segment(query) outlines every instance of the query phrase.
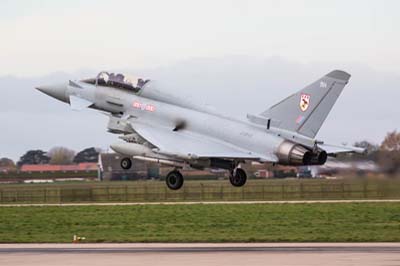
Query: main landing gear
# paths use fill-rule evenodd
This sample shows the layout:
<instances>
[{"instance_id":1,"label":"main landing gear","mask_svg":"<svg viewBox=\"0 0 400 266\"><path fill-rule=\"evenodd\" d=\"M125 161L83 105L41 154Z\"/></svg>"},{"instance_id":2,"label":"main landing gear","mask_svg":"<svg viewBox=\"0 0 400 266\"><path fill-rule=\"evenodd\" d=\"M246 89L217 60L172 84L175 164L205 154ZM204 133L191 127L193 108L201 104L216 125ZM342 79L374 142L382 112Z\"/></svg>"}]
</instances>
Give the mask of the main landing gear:
<instances>
[{"instance_id":1,"label":"main landing gear","mask_svg":"<svg viewBox=\"0 0 400 266\"><path fill-rule=\"evenodd\" d=\"M170 172L169 172L166 177L166 183L169 189L173 190L177 190L181 188L183 186L184 180L183 176L178 170L174 170Z\"/></svg>"},{"instance_id":2,"label":"main landing gear","mask_svg":"<svg viewBox=\"0 0 400 266\"><path fill-rule=\"evenodd\" d=\"M169 172L166 177L166 183L169 189L174 190L176 190L180 189L183 185L184 181L184 179L181 173L177 170L172 170L174 171ZM236 169L230 171L230 175L229 179L232 185L236 187L240 187L246 184L247 178L246 172L243 169L239 168L234 168Z\"/></svg>"},{"instance_id":3,"label":"main landing gear","mask_svg":"<svg viewBox=\"0 0 400 266\"><path fill-rule=\"evenodd\" d=\"M184 178L182 174L176 169L167 174L166 179L166 184L170 190L177 190L181 188L182 187L184 182ZM246 172L242 169L237 167L233 168L231 168L230 173L229 179L231 184L236 187L239 187L244 186L247 180L247 176ZM132 160L129 158L123 158L120 163L122 169L127 170L129 170L132 166ZM231 166L234 167L234 165ZM225 168L226 169L229 167Z\"/></svg>"},{"instance_id":4,"label":"main landing gear","mask_svg":"<svg viewBox=\"0 0 400 266\"><path fill-rule=\"evenodd\" d=\"M245 171L243 169L239 168L234 168L236 169L231 170L229 179L232 185L236 187L240 187L244 185L245 184L247 180L247 176Z\"/></svg>"},{"instance_id":5,"label":"main landing gear","mask_svg":"<svg viewBox=\"0 0 400 266\"><path fill-rule=\"evenodd\" d=\"M173 190L177 190L181 188L183 186L184 180L183 176L179 171L175 169L167 174L166 179L166 183L169 189ZM126 157L121 160L120 163L121 168L125 170L129 170L132 166L132 161L130 158Z\"/></svg>"}]
</instances>

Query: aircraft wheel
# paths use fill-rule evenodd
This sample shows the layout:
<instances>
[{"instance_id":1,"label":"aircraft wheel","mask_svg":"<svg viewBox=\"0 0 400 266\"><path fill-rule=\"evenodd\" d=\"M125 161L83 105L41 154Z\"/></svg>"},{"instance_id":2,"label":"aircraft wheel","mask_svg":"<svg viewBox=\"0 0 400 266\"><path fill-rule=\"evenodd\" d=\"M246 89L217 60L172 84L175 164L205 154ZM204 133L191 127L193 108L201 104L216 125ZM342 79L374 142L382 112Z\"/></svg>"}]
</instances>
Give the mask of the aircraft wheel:
<instances>
[{"instance_id":1,"label":"aircraft wheel","mask_svg":"<svg viewBox=\"0 0 400 266\"><path fill-rule=\"evenodd\" d=\"M125 170L129 170L132 166L132 162L130 158L125 158L123 160L122 158L120 165L121 165L121 169L122 168Z\"/></svg>"},{"instance_id":2,"label":"aircraft wheel","mask_svg":"<svg viewBox=\"0 0 400 266\"><path fill-rule=\"evenodd\" d=\"M166 179L166 183L169 189L173 190L177 190L181 188L183 185L184 179L182 175L179 171L175 170L167 174Z\"/></svg>"},{"instance_id":3,"label":"aircraft wheel","mask_svg":"<svg viewBox=\"0 0 400 266\"><path fill-rule=\"evenodd\" d=\"M236 187L240 187L244 185L245 184L247 180L247 176L245 171L244 170L240 168L237 168L231 172L230 179L231 184Z\"/></svg>"}]
</instances>

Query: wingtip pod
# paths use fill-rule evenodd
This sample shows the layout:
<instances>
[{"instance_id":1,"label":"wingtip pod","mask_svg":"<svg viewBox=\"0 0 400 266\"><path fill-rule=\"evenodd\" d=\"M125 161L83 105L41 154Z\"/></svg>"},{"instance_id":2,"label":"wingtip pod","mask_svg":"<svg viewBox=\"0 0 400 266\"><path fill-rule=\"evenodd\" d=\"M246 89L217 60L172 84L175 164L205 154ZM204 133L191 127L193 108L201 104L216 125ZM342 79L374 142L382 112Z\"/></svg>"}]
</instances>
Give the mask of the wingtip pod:
<instances>
[{"instance_id":1,"label":"wingtip pod","mask_svg":"<svg viewBox=\"0 0 400 266\"><path fill-rule=\"evenodd\" d=\"M348 73L344 71L340 70L336 70L332 71L325 76L327 76L335 79L342 80L346 82L350 79L351 75Z\"/></svg>"}]
</instances>

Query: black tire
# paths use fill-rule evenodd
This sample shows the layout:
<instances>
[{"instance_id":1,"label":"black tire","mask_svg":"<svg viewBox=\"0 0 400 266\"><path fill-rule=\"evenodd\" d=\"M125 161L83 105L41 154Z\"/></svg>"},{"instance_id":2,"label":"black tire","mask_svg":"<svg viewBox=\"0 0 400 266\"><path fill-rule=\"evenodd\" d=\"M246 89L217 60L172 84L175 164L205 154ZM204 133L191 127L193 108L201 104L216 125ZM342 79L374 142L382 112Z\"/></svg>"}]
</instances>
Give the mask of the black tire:
<instances>
[{"instance_id":1,"label":"black tire","mask_svg":"<svg viewBox=\"0 0 400 266\"><path fill-rule=\"evenodd\" d=\"M244 185L245 184L247 180L247 176L245 171L243 169L239 168L238 168L231 172L230 179L231 184L236 187L240 187Z\"/></svg>"},{"instance_id":2,"label":"black tire","mask_svg":"<svg viewBox=\"0 0 400 266\"><path fill-rule=\"evenodd\" d=\"M121 168L125 170L129 170L132 166L132 162L130 158L123 158L120 163Z\"/></svg>"},{"instance_id":3,"label":"black tire","mask_svg":"<svg viewBox=\"0 0 400 266\"><path fill-rule=\"evenodd\" d=\"M177 190L181 188L183 186L184 180L183 176L182 175L179 171L175 170L167 174L166 179L166 183L169 189L173 190Z\"/></svg>"}]
</instances>

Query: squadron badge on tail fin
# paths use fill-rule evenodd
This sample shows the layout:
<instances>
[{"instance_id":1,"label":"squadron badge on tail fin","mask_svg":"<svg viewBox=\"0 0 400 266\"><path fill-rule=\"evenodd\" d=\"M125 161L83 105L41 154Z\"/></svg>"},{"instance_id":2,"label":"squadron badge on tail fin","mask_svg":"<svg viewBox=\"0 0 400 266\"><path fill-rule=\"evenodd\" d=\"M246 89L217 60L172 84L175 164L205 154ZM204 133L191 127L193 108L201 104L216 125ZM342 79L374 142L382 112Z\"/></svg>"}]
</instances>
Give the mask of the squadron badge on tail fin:
<instances>
[{"instance_id":1,"label":"squadron badge on tail fin","mask_svg":"<svg viewBox=\"0 0 400 266\"><path fill-rule=\"evenodd\" d=\"M308 94L301 94L300 101L300 109L304 112L308 109L310 102L310 97L312 97Z\"/></svg>"}]
</instances>

